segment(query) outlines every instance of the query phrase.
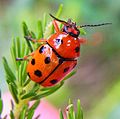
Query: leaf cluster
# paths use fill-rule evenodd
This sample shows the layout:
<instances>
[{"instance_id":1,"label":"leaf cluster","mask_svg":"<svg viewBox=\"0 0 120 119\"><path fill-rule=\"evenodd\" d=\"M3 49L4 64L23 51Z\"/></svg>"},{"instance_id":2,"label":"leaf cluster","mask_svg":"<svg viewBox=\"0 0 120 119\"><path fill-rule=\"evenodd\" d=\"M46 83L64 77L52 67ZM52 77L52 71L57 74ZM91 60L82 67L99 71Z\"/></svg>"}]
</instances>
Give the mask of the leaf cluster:
<instances>
[{"instance_id":1,"label":"leaf cluster","mask_svg":"<svg viewBox=\"0 0 120 119\"><path fill-rule=\"evenodd\" d=\"M74 107L72 102L71 101L70 99L69 102L69 103L66 109L66 111L67 119L83 119L83 112L81 107L80 100L77 101L77 111L74 110ZM65 119L62 111L60 109L60 119Z\"/></svg>"}]
</instances>

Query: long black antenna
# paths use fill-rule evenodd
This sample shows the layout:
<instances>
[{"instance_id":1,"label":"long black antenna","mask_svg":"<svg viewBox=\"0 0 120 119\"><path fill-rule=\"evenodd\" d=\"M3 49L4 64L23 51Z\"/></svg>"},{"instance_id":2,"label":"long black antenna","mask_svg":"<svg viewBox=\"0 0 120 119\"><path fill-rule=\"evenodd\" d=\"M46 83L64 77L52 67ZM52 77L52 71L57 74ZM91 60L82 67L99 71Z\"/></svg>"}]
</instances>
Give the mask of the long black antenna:
<instances>
[{"instance_id":1,"label":"long black antenna","mask_svg":"<svg viewBox=\"0 0 120 119\"><path fill-rule=\"evenodd\" d=\"M81 28L84 27L97 27L98 26L109 25L113 23L102 23L100 24L95 24L91 25L87 24L88 25L83 25L77 26Z\"/></svg>"},{"instance_id":2,"label":"long black antenna","mask_svg":"<svg viewBox=\"0 0 120 119\"><path fill-rule=\"evenodd\" d=\"M66 21L62 20L61 20L57 18L51 14L49 13L50 16L54 19L64 24L68 24Z\"/></svg>"}]
</instances>

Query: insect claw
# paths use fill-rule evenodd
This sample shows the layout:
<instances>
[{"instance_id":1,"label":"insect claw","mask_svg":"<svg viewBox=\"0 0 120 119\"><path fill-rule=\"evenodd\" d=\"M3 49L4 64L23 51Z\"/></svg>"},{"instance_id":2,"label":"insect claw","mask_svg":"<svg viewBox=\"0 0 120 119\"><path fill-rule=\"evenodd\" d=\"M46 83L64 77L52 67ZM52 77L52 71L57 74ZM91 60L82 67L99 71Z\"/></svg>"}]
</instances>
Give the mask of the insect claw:
<instances>
[{"instance_id":1,"label":"insect claw","mask_svg":"<svg viewBox=\"0 0 120 119\"><path fill-rule=\"evenodd\" d=\"M16 58L16 61L23 61L25 59L21 58Z\"/></svg>"},{"instance_id":2,"label":"insect claw","mask_svg":"<svg viewBox=\"0 0 120 119\"><path fill-rule=\"evenodd\" d=\"M31 42L32 38L31 36L25 36L23 37L27 40L30 40Z\"/></svg>"}]
</instances>

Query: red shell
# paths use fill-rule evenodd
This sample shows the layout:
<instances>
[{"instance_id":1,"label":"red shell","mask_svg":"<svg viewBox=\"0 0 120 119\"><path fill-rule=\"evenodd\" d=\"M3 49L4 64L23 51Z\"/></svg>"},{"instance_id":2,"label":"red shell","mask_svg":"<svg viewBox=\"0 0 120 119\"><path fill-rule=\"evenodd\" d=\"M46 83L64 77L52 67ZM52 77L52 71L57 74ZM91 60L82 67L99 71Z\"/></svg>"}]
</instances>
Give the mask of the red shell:
<instances>
[{"instance_id":1,"label":"red shell","mask_svg":"<svg viewBox=\"0 0 120 119\"><path fill-rule=\"evenodd\" d=\"M74 58L79 57L79 55L80 51L79 53L80 47L80 42L78 38L75 38L63 32L58 32L54 34L48 39L48 41L49 45L54 49L55 49L58 54L62 57L67 58Z\"/></svg>"},{"instance_id":2,"label":"red shell","mask_svg":"<svg viewBox=\"0 0 120 119\"><path fill-rule=\"evenodd\" d=\"M27 72L31 80L32 80L44 86L44 87L51 86L55 85L57 83L63 79L67 74L71 72L71 71L75 66L77 63L77 59L75 58L79 57L80 52L79 51L80 47L80 43L79 39L73 37L63 32L58 32L52 35L47 39L47 43L39 47L35 52L32 58L29 62L27 66Z\"/></svg>"}]
</instances>

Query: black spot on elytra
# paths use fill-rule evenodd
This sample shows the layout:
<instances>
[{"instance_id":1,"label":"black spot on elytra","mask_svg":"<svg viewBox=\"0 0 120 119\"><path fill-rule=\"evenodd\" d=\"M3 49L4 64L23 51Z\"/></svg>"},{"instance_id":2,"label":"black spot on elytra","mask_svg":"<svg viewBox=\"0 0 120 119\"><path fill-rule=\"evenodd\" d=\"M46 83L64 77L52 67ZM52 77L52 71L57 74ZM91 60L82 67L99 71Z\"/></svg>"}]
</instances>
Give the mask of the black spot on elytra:
<instances>
[{"instance_id":1,"label":"black spot on elytra","mask_svg":"<svg viewBox=\"0 0 120 119\"><path fill-rule=\"evenodd\" d=\"M45 48L43 45L39 50L39 53L43 53L43 52Z\"/></svg>"},{"instance_id":2,"label":"black spot on elytra","mask_svg":"<svg viewBox=\"0 0 120 119\"><path fill-rule=\"evenodd\" d=\"M42 72L39 70L35 70L34 73L36 76L41 77L42 76Z\"/></svg>"},{"instance_id":3,"label":"black spot on elytra","mask_svg":"<svg viewBox=\"0 0 120 119\"><path fill-rule=\"evenodd\" d=\"M31 62L32 65L35 65L35 59L32 59Z\"/></svg>"},{"instance_id":4,"label":"black spot on elytra","mask_svg":"<svg viewBox=\"0 0 120 119\"><path fill-rule=\"evenodd\" d=\"M70 68L71 67L66 67L63 72L66 73Z\"/></svg>"},{"instance_id":5,"label":"black spot on elytra","mask_svg":"<svg viewBox=\"0 0 120 119\"><path fill-rule=\"evenodd\" d=\"M56 84L58 82L57 79L54 79L49 82L52 84Z\"/></svg>"},{"instance_id":6,"label":"black spot on elytra","mask_svg":"<svg viewBox=\"0 0 120 119\"><path fill-rule=\"evenodd\" d=\"M30 76L29 71L27 74L29 77L30 79Z\"/></svg>"},{"instance_id":7,"label":"black spot on elytra","mask_svg":"<svg viewBox=\"0 0 120 119\"><path fill-rule=\"evenodd\" d=\"M80 47L76 47L75 50L76 53L78 53L80 49Z\"/></svg>"},{"instance_id":8,"label":"black spot on elytra","mask_svg":"<svg viewBox=\"0 0 120 119\"><path fill-rule=\"evenodd\" d=\"M50 62L50 57L46 57L44 61L46 63L44 64L49 64Z\"/></svg>"}]
</instances>

